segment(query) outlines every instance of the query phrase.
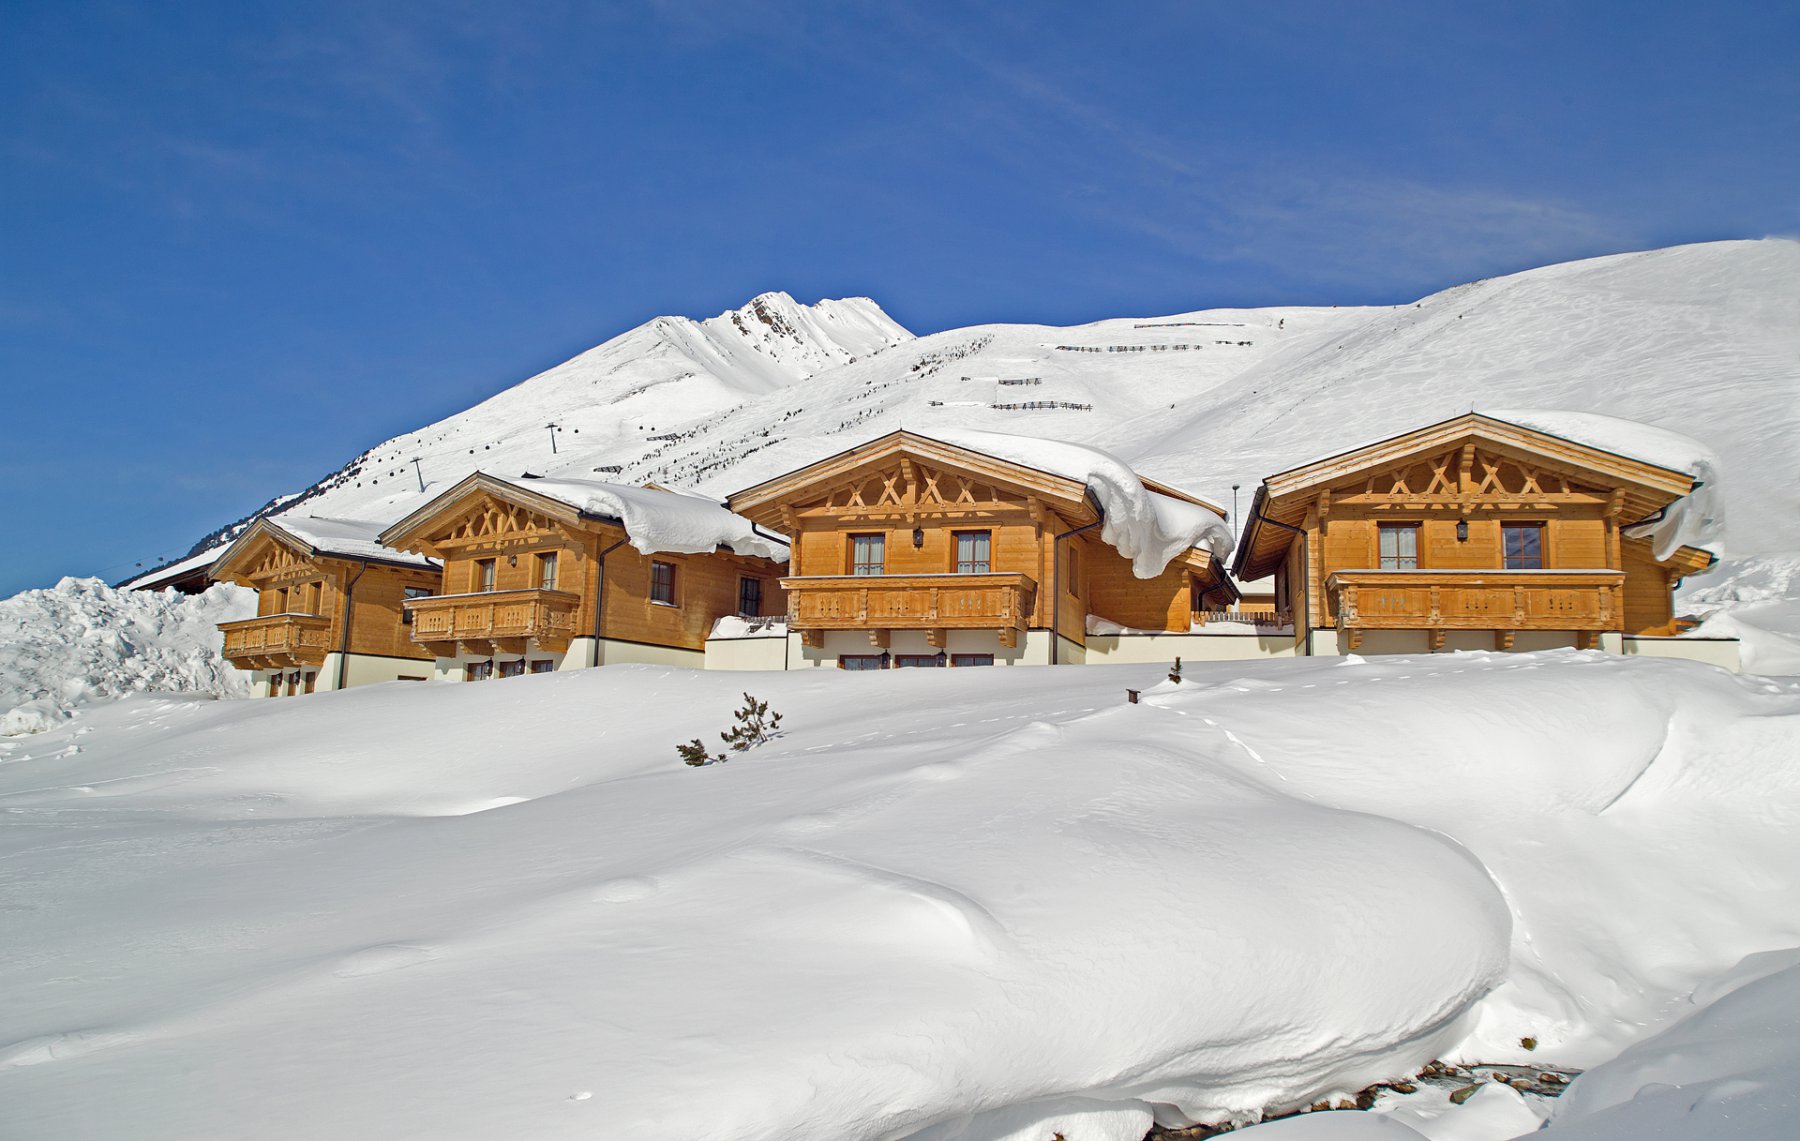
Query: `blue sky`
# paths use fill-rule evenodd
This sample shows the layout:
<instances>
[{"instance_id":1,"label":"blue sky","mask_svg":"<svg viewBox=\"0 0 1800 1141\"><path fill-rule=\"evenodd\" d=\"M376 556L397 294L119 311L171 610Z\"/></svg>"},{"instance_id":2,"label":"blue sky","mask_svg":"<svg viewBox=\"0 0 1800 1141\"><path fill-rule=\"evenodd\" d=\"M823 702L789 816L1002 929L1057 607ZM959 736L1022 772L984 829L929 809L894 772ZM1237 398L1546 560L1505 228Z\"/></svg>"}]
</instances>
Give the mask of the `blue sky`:
<instances>
[{"instance_id":1,"label":"blue sky","mask_svg":"<svg viewBox=\"0 0 1800 1141\"><path fill-rule=\"evenodd\" d=\"M718 4L0 3L0 475L0 596L76 573L118 579L283 492L300 489L375 442L443 416L662 312L706 317L772 288L801 298L868 294L918 333L986 321L1068 322L1223 305L1401 302L1467 280L1582 256L1691 241L1800 233L1800 4L1284 4Z\"/></svg>"}]
</instances>

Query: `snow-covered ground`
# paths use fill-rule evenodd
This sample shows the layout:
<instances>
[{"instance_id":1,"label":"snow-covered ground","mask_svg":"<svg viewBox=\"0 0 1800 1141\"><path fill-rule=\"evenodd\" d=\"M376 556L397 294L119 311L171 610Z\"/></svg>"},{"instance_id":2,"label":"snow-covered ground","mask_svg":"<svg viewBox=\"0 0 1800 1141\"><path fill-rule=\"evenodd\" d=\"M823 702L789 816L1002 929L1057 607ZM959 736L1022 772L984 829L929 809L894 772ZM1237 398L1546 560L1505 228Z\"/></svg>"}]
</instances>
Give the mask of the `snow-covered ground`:
<instances>
[{"instance_id":1,"label":"snow-covered ground","mask_svg":"<svg viewBox=\"0 0 1800 1141\"><path fill-rule=\"evenodd\" d=\"M1593 1067L1668 1024L1747 955L1800 945L1800 687L1682 663L1567 653L1283 662L1192 668L1178 687L1153 668L726 674L630 666L468 685L387 685L266 703L132 696L39 735L0 742L1 929L0 1135L44 1138L602 1137L1138 1140L1151 1122L1255 1116L1407 1074L1432 1057ZM746 686L785 715L783 737L722 765L682 766L673 745L722 730ZM1619 1077L1568 1094L1568 1137L1607 1118L1657 1056L1626 1052ZM1327 1114L1266 1130L1380 1128L1404 1138L1398 1115Z\"/></svg>"},{"instance_id":2,"label":"snow-covered ground","mask_svg":"<svg viewBox=\"0 0 1800 1141\"><path fill-rule=\"evenodd\" d=\"M223 583L198 596L114 590L97 579L66 578L51 588L24 592L0 601L0 737L37 732L60 723L83 704L134 692L169 691L238 698L250 694L249 676L232 668L221 656L222 637L215 624L255 616L256 593Z\"/></svg>"}]
</instances>

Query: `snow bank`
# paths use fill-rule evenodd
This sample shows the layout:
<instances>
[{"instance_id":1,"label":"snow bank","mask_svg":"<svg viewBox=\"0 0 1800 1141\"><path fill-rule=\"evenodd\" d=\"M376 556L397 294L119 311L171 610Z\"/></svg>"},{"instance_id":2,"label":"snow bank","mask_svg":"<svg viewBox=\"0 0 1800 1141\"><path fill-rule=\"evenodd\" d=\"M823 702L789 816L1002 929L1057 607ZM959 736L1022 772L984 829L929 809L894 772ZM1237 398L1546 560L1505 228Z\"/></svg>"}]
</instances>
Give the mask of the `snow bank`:
<instances>
[{"instance_id":1,"label":"snow bank","mask_svg":"<svg viewBox=\"0 0 1800 1141\"><path fill-rule=\"evenodd\" d=\"M1694 476L1698 484L1692 493L1672 503L1658 518L1627 530L1632 536L1651 539L1657 560L1669 559L1681 545L1721 554L1725 527L1725 509L1720 460L1711 448L1686 435L1636 421L1592 413L1555 410L1486 411L1482 414L1538 431Z\"/></svg>"},{"instance_id":2,"label":"snow bank","mask_svg":"<svg viewBox=\"0 0 1800 1141\"><path fill-rule=\"evenodd\" d=\"M1077 444L980 430L933 428L930 437L1084 483L1099 502L1105 515L1100 537L1132 562L1135 576L1146 579L1158 577L1172 560L1193 547L1204 547L1221 563L1228 559L1235 544L1230 528L1219 513L1148 489L1128 465L1102 450Z\"/></svg>"},{"instance_id":3,"label":"snow bank","mask_svg":"<svg viewBox=\"0 0 1800 1141\"><path fill-rule=\"evenodd\" d=\"M757 534L750 521L725 509L717 500L685 492L627 486L597 481L562 479L530 479L520 485L591 514L620 519L634 548L643 553L709 553L722 546L742 555L757 556L785 562L788 556L785 543Z\"/></svg>"},{"instance_id":4,"label":"snow bank","mask_svg":"<svg viewBox=\"0 0 1800 1141\"><path fill-rule=\"evenodd\" d=\"M215 624L255 616L255 593L222 583L194 597L170 592L131 592L108 587L101 580L64 578L53 588L23 592L0 602L0 736L20 735L48 730L68 718L73 709L89 701L151 690L247 696L249 677L232 668L221 655L222 637Z\"/></svg>"},{"instance_id":5,"label":"snow bank","mask_svg":"<svg viewBox=\"0 0 1800 1141\"><path fill-rule=\"evenodd\" d=\"M1726 560L1697 588L1683 589L1678 600L1680 611L1703 618L1693 637L1730 637L1739 639L1744 670L1765 675L1800 675L1800 553L1780 553Z\"/></svg>"},{"instance_id":6,"label":"snow bank","mask_svg":"<svg viewBox=\"0 0 1800 1141\"><path fill-rule=\"evenodd\" d=\"M1800 1133L1800 1114L1791 1091L1800 1063L1800 949L1754 955L1695 1000L1700 1009L1577 1079L1560 1101L1548 1129L1537 1135L1548 1141L1768 1141Z\"/></svg>"},{"instance_id":7,"label":"snow bank","mask_svg":"<svg viewBox=\"0 0 1800 1141\"><path fill-rule=\"evenodd\" d=\"M445 1141L671 1136L705 1139L1138 1141L1148 1123L1236 1117L1317 1100L1458 1052L1492 1060L1531 1034L1545 1062L1591 1064L1641 1035L1700 980L1754 951L1800 943L1800 775L1791 764L1800 693L1685 663L1563 653L1190 665L1186 685L1157 684L1165 668L768 673L753 688L785 715L780 739L724 765L686 769L672 745L725 726L745 678L640 666L525 677L476 686L382 685L285 701L203 704L136 698L91 713L79 758L58 729L0 763L1 843L16 906L0 929L0 993L9 994L6 1118L57 1138L429 1136ZM1362 1136L1406 1137L1399 1122L1368 1122Z\"/></svg>"}]
</instances>

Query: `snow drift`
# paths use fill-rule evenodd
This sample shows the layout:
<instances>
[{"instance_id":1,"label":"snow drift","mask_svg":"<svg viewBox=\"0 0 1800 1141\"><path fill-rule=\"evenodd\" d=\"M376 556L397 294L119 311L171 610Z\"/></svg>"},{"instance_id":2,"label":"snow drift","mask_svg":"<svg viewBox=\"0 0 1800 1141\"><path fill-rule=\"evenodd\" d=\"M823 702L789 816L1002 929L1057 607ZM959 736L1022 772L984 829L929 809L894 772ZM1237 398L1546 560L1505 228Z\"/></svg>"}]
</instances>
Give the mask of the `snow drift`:
<instances>
[{"instance_id":1,"label":"snow drift","mask_svg":"<svg viewBox=\"0 0 1800 1141\"><path fill-rule=\"evenodd\" d=\"M232 668L222 655L222 637L215 624L255 616L255 593L222 583L197 596L115 590L96 579L63 578L54 588L26 591L0 602L0 736L39 732L59 723L85 702L136 692L159 690L246 697L250 689L248 676Z\"/></svg>"},{"instance_id":2,"label":"snow drift","mask_svg":"<svg viewBox=\"0 0 1800 1141\"><path fill-rule=\"evenodd\" d=\"M64 1138L259 1136L832 1138L1136 1141L1152 1121L1217 1120L1305 1102L1459 1052L1493 1060L1534 1036L1540 1058L1578 1065L1607 1057L1666 1017L1699 982L1751 953L1800 943L1800 775L1791 764L1800 693L1684 663L1565 653L1191 666L1185 685L1156 684L1161 668L731 675L632 666L467 685L378 686L281 702L200 703L139 697L90 712L79 757L62 728L7 748L0 778L8 882L0 980L9 1008L0 1132ZM746 683L784 714L785 736L724 766L682 767L671 746L722 727Z\"/></svg>"}]
</instances>

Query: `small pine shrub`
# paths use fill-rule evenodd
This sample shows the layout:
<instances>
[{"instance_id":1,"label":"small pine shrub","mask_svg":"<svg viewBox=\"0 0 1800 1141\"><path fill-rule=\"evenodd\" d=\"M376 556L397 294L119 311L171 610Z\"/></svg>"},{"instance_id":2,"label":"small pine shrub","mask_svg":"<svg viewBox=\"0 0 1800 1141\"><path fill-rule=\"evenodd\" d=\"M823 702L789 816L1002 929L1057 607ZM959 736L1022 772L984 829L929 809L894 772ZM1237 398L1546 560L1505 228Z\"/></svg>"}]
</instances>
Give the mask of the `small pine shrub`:
<instances>
[{"instance_id":1,"label":"small pine shrub","mask_svg":"<svg viewBox=\"0 0 1800 1141\"><path fill-rule=\"evenodd\" d=\"M748 693L743 693L745 705L733 713L736 721L733 727L719 736L735 752L742 752L768 741L778 734L782 715L770 710L768 702L758 700ZM729 758L724 752L712 756L701 739L695 738L688 743L676 745L677 753L685 764L695 767L724 762Z\"/></svg>"},{"instance_id":2,"label":"small pine shrub","mask_svg":"<svg viewBox=\"0 0 1800 1141\"><path fill-rule=\"evenodd\" d=\"M678 753L686 765L698 767L714 761L723 763L727 758L722 753L715 757L709 756L707 748L700 739L696 738L689 743L676 746Z\"/></svg>"},{"instance_id":3,"label":"small pine shrub","mask_svg":"<svg viewBox=\"0 0 1800 1141\"><path fill-rule=\"evenodd\" d=\"M758 701L747 692L743 694L746 705L735 711L736 726L721 734L721 739L731 746L732 750L741 752L770 740L779 728L782 714L770 712L768 701Z\"/></svg>"}]
</instances>

